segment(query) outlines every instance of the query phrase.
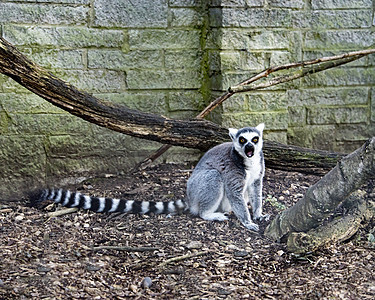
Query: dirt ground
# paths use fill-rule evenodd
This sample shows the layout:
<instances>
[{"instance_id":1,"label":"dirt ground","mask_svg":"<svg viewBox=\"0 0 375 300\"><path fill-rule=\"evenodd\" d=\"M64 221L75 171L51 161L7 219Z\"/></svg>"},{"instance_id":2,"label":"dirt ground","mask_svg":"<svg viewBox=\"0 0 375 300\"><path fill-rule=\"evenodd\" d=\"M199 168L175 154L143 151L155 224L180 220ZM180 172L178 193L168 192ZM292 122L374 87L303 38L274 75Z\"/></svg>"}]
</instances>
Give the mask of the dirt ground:
<instances>
[{"instance_id":1,"label":"dirt ground","mask_svg":"<svg viewBox=\"0 0 375 300\"><path fill-rule=\"evenodd\" d=\"M13 203L1 203L0 208L0 299L260 299L375 299L375 224L371 223L360 230L351 240L339 245L333 245L314 254L299 256L287 252L284 245L275 243L264 237L262 233L267 224L261 224L260 234L247 231L233 215L227 222L209 222L189 215L167 216L152 216L103 214L81 211L48 219L46 210L25 207L25 202ZM73 188L90 195L119 197L137 200L165 200L183 198L187 179L192 170L190 165L160 165L120 178L108 174L103 178L89 180ZM318 181L318 177L272 170L268 170L264 182L265 211L273 217L282 210L292 205L301 198L309 186ZM112 248L107 246L122 247L122 249Z\"/></svg>"}]
</instances>

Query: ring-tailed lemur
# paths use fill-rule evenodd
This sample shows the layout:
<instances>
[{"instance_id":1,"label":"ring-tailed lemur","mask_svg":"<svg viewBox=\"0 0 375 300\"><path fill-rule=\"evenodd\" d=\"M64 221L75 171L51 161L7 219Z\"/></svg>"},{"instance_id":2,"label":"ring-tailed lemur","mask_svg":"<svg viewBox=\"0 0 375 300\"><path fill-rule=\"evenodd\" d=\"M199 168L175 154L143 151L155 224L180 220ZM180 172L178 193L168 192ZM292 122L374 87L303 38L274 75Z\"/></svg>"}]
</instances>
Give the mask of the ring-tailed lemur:
<instances>
[{"instance_id":1,"label":"ring-tailed lemur","mask_svg":"<svg viewBox=\"0 0 375 300\"><path fill-rule=\"evenodd\" d=\"M36 206L46 200L51 200L66 207L76 207L91 210L97 212L119 212L145 214L149 213L162 214L175 214L188 210L194 215L198 215L206 220L215 220L220 221L227 220L225 213L232 211L247 229L258 231L260 227L252 221L247 204L251 205L254 219L259 220L269 216L262 214L262 182L264 174L264 159L262 149L264 123L254 127L247 127L240 129L228 129L232 141L218 145L206 152L197 165L187 183L187 197L186 202L181 200L165 202L145 201L138 201L108 198L93 197L61 189L45 189L30 196L31 206Z\"/></svg>"},{"instance_id":2,"label":"ring-tailed lemur","mask_svg":"<svg viewBox=\"0 0 375 300\"><path fill-rule=\"evenodd\" d=\"M262 182L264 174L264 159L262 150L263 142L263 134L264 124L262 123L255 127L247 127L239 130L230 128L229 132L232 142L224 143L213 148L206 153L201 159L195 168L187 184L187 201L191 213L199 216L206 220L216 220L220 221L228 219L224 213L233 211L242 224L247 228L251 230L258 231L260 227L252 221L247 204L250 202L252 209L254 219L258 220L269 217L262 214Z\"/></svg>"}]
</instances>

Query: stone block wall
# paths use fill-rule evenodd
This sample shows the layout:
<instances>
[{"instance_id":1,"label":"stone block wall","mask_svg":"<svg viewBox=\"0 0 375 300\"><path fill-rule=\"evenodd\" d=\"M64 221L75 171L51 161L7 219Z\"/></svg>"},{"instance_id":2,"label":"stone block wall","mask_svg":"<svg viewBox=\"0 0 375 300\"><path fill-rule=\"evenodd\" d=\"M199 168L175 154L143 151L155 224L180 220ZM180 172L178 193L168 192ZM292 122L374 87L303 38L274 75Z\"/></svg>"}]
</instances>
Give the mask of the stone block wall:
<instances>
[{"instance_id":1,"label":"stone block wall","mask_svg":"<svg viewBox=\"0 0 375 300\"><path fill-rule=\"evenodd\" d=\"M203 85L202 56L203 49L201 40L204 17L201 3L195 1L141 0L36 0L16 1L0 1L0 34L30 58L59 77L100 98L124 104L131 108L165 115L175 118L190 118L198 114L198 109L207 101L207 88ZM0 75L0 176L2 180L0 187L0 199L15 195L20 191L47 184L59 185L77 181L95 175L126 172L136 163L160 147L158 143L126 136L91 124L61 110L31 93L6 76ZM181 161L197 159L198 151L174 147L161 161Z\"/></svg>"},{"instance_id":2,"label":"stone block wall","mask_svg":"<svg viewBox=\"0 0 375 300\"><path fill-rule=\"evenodd\" d=\"M292 1L280 0L224 0L213 1L210 10L211 37L215 43L208 43L214 57L213 88L219 92L249 77L249 74L259 72L270 66L334 55L375 46L375 36L374 1L368 0L355 1L341 0L334 1L312 0L307 1L301 0ZM369 137L375 135L375 126L374 109L375 77L374 54L344 66L265 90L239 95L224 103L221 117L224 126L241 126L246 123L252 124L260 122L266 122L267 137L272 140L314 148L348 152L358 147Z\"/></svg>"},{"instance_id":3,"label":"stone block wall","mask_svg":"<svg viewBox=\"0 0 375 300\"><path fill-rule=\"evenodd\" d=\"M6 0L0 2L0 34L34 61L81 89L107 100L124 104L132 108L179 118L192 118L212 99L230 86L271 65L281 64L370 47L374 47L374 3L370 0L326 0L136 0ZM0 192L0 199L8 199L20 191L47 184L58 185L81 180L89 176L126 171L137 162L159 147L157 143L115 133L79 119L57 108L23 88L6 76L0 75ZM240 127L265 122L267 139L310 147L349 152L375 133L375 56L370 56L348 65L270 89L232 97L211 115L211 119L226 126ZM174 147L164 156L163 161L179 161L196 160L199 155L198 151Z\"/></svg>"}]
</instances>

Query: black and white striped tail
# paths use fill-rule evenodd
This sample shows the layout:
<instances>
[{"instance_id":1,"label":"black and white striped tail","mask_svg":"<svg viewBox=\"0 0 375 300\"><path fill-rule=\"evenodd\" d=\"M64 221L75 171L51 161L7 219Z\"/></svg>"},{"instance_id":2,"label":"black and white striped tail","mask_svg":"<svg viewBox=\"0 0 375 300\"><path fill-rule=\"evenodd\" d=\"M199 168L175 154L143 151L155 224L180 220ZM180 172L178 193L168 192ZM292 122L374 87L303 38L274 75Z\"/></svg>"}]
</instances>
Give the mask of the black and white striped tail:
<instances>
[{"instance_id":1,"label":"black and white striped tail","mask_svg":"<svg viewBox=\"0 0 375 300\"><path fill-rule=\"evenodd\" d=\"M68 190L58 189L45 189L30 196L30 206L37 206L44 201L50 200L60 204L65 207L75 207L103 213L107 212L111 213L114 212L140 214L147 214L151 213L158 214L173 214L182 213L186 207L185 203L181 200L165 202L145 201L137 201L129 200L87 196L77 192L72 192Z\"/></svg>"}]
</instances>

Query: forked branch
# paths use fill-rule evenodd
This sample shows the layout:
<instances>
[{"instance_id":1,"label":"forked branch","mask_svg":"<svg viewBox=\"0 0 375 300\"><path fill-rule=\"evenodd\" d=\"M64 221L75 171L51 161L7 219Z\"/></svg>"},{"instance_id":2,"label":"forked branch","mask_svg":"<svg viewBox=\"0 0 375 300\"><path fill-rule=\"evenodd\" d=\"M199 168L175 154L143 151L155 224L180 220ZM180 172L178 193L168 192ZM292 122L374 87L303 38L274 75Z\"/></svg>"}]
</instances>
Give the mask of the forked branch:
<instances>
[{"instance_id":1,"label":"forked branch","mask_svg":"<svg viewBox=\"0 0 375 300\"><path fill-rule=\"evenodd\" d=\"M349 52L340 55L324 57L305 61L270 67L255 75L243 81L237 85L231 87L223 94L210 103L210 104L195 117L198 119L202 119L208 115L212 111L230 97L237 93L247 92L255 90L268 88L279 84L284 83L335 67L351 62L370 54L375 53L375 49L368 49L366 50ZM141 169L146 167L167 151L172 145L162 145L159 149L139 163L133 170ZM257 85L252 83L261 79L267 77L273 73L280 71L287 70L294 68L301 68L296 72L282 75Z\"/></svg>"}]
</instances>

